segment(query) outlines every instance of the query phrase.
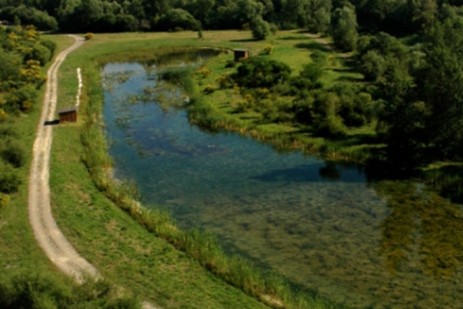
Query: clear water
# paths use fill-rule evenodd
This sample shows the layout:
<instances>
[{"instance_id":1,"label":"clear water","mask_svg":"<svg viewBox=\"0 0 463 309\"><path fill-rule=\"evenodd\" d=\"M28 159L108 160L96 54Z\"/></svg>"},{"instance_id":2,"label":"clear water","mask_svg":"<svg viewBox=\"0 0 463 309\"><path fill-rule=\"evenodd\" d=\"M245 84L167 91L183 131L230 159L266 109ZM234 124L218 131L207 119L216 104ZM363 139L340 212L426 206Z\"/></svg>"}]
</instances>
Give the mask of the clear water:
<instances>
[{"instance_id":1,"label":"clear water","mask_svg":"<svg viewBox=\"0 0 463 309\"><path fill-rule=\"evenodd\" d=\"M105 104L104 115L111 154L114 159L116 177L132 180L138 185L146 205L155 205L169 210L180 225L185 228L198 227L215 233L227 251L233 254L241 254L264 266L282 274L294 283L314 291L336 302L359 308L463 308L463 211L460 205L453 204L429 191L422 185L410 182L382 182L368 183L362 171L354 167L332 165L297 152L279 153L269 146L235 134L209 134L189 124L184 110L158 105L156 99L143 96L159 82L155 77L156 68L133 63L107 64L102 72L105 82ZM163 94L175 101L184 99L180 91Z\"/></svg>"}]
</instances>

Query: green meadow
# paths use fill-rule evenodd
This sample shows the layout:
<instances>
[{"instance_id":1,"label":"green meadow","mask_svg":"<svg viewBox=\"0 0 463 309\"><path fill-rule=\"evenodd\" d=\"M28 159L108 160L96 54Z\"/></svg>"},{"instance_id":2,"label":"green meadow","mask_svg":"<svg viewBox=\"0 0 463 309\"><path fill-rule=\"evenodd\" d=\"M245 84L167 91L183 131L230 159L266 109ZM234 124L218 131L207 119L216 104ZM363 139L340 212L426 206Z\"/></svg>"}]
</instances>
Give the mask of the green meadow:
<instances>
[{"instance_id":1,"label":"green meadow","mask_svg":"<svg viewBox=\"0 0 463 309\"><path fill-rule=\"evenodd\" d=\"M301 70L303 65L311 62L310 54L315 50L325 53L329 63L322 83L329 84L342 79L350 79L354 83L362 77L351 70L347 62L328 47L309 38L306 33L295 31L281 31L264 41L252 41L250 31L205 31L201 40L195 32L98 34L69 56L60 68L58 109L74 105L77 88L76 68L82 69L84 83L77 123L59 125L54 128L50 181L53 213L60 227L79 253L95 265L109 284L118 288L119 294L150 301L164 308L331 308L336 306L327 300L295 291L279 276L256 268L242 259L225 255L212 236L194 231L180 231L166 213L145 210L136 200L136 188L128 184L122 184L111 179L111 160L108 156L101 113L103 97L99 70L104 63L113 62L147 61L179 49L210 47L227 51L207 63L206 74L195 74L195 93L200 100L211 127L237 131L274 144L279 147L299 148L316 153L323 149L332 149L331 156L336 158L338 149L342 149L340 156L359 153L364 146L358 143L357 136L372 134L372 128L363 128L351 132L353 141L333 144L288 124L260 124L263 115L247 112L237 113L225 102L227 98L240 96L232 90L218 90L217 79L233 70L224 65L234 57L230 50L237 48L249 49L251 55L257 55L271 47L271 52L267 57L287 63L295 74ZM23 184L8 207L0 211L0 261L5 273L10 276L26 272L48 273L67 284L72 283L59 274L37 246L28 223L27 204L27 180L29 163L22 169ZM22 141L26 149L31 149L40 110L36 108L32 113L19 119L15 126L24 138ZM70 37L58 35L46 35L58 44L58 51L73 43ZM209 95L204 94L207 87L217 89Z\"/></svg>"}]
</instances>

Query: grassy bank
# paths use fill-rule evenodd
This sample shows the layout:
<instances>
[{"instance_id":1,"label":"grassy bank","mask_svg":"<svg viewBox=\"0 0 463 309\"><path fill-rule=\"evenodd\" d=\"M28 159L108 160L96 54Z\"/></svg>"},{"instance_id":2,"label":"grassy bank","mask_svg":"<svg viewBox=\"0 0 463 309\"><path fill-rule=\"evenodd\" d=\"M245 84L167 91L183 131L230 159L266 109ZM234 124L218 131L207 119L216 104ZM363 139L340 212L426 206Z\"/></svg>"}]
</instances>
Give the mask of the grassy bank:
<instances>
[{"instance_id":1,"label":"grassy bank","mask_svg":"<svg viewBox=\"0 0 463 309\"><path fill-rule=\"evenodd\" d=\"M28 114L23 114L18 118L12 118L11 129L18 135L17 141L24 150L25 163L19 170L21 182L18 192L10 195L10 200L7 206L0 209L0 267L2 274L0 278L0 307L5 308L71 308L81 306L87 306L87 308L103 308L120 305L129 308L135 307L134 299L124 299L128 294L121 291L116 291L110 284L103 282L96 284L92 282L79 287L69 278L57 270L38 245L34 237L29 223L28 210L28 179L32 155L31 151L36 135L36 129L40 116L43 96L45 89L43 86L32 110ZM74 40L64 36L53 38L57 45L56 54L69 46ZM41 70L44 75L50 64Z\"/></svg>"},{"instance_id":2,"label":"grassy bank","mask_svg":"<svg viewBox=\"0 0 463 309\"><path fill-rule=\"evenodd\" d=\"M101 64L112 61L150 60L161 50L168 52L180 47L210 47L231 48L246 44L259 48L262 43L246 41L250 33L234 31L230 32L205 32L205 40L198 40L195 33L157 34L132 34L98 35L70 56L60 71L59 107L72 105L77 87L76 68L81 66L84 77L84 85L82 103L77 124L58 125L55 130L51 177L52 199L55 215L61 228L78 250L111 281L135 293L143 299L150 299L166 308L257 308L266 306L296 308L325 308L334 306L326 302L305 294L294 294L279 277L263 275L241 259L226 257L211 237L195 232L186 233L177 229L168 216L163 213L145 210L131 199L131 193L124 184L115 183L110 179L111 161L107 154L106 143L102 130L101 110L103 102L99 69Z\"/></svg>"},{"instance_id":3,"label":"grassy bank","mask_svg":"<svg viewBox=\"0 0 463 309\"><path fill-rule=\"evenodd\" d=\"M281 150L296 149L331 160L363 162L369 157L371 150L384 146L375 142L375 122L359 127L346 128L345 135L339 138L324 138L312 131L309 126L300 124L291 120L284 120L285 115L271 106L284 105L294 100L294 96L274 96L264 92L261 100L252 97L250 93L237 86L223 86L224 77L229 76L235 72L238 64L231 63L232 55L223 55L212 59L194 76L198 87L194 104L190 107L190 121L211 130L219 130L234 131L271 144ZM292 76L297 76L306 65L319 61L324 62L320 83L325 91L330 92L329 88L351 86L364 87L363 76L355 71L349 54L340 54L331 49L328 39L311 39L309 34L296 31L290 31L278 34L265 42L248 42L237 40L242 47L250 50L251 56L264 55L265 58L283 62L291 68ZM259 106L259 104L268 104L269 106Z\"/></svg>"},{"instance_id":4,"label":"grassy bank","mask_svg":"<svg viewBox=\"0 0 463 309\"><path fill-rule=\"evenodd\" d=\"M28 219L28 210L27 206L28 190L28 180L31 158L31 151L40 114L42 101L39 98L30 113L21 115L19 118L13 118L12 129L19 136L18 141L25 150L25 160L26 164L20 168L20 177L22 183L17 193L11 195L11 200L8 206L0 210L0 265L2 272L6 276L12 275L23 272L30 273L34 271L43 272L53 272L53 267L50 262L44 255L34 239ZM72 40L64 37L55 39L57 43L57 51L64 50ZM45 89L42 87L41 97ZM44 73L47 68L43 68Z\"/></svg>"}]
</instances>

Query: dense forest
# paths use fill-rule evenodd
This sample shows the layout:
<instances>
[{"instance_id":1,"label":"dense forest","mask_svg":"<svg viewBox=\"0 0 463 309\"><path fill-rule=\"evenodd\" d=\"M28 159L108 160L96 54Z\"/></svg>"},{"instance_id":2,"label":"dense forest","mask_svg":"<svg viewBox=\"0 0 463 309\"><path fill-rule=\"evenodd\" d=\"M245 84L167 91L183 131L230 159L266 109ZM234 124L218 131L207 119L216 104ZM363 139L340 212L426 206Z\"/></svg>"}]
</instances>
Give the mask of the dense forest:
<instances>
[{"instance_id":1,"label":"dense forest","mask_svg":"<svg viewBox=\"0 0 463 309\"><path fill-rule=\"evenodd\" d=\"M12 23L33 24L40 30L59 30L65 32L88 32L149 31L192 29L232 29L253 28L284 29L303 28L313 32L329 33L339 40L343 48L353 48L359 32L377 33L381 31L396 35L416 34L427 28L437 20L456 17L459 13L460 2L456 0L441 1L431 0L322 0L194 0L190 1L180 0L0 0L0 19Z\"/></svg>"},{"instance_id":2,"label":"dense forest","mask_svg":"<svg viewBox=\"0 0 463 309\"><path fill-rule=\"evenodd\" d=\"M290 106L282 104L286 114L295 121L311 125L316 134L333 138L341 138L346 128L375 123L378 139L388 145L388 159L400 159L404 166L421 161L438 160L460 160L463 156L463 16L462 4L457 0L438 1L434 0L253 0L82 0L0 0L0 19L11 24L33 24L37 29L66 32L167 31L215 29L251 29L254 39L264 39L273 31L296 28L332 36L335 47L340 51L352 51L357 69L364 75L365 81L361 86L354 85L338 86L331 89L322 88L318 80L323 71L323 59L317 59L295 78L288 79L289 86L264 85L283 95L289 94L297 99ZM246 85L243 72L266 66L256 62L247 64L235 81L249 88L263 88L258 85ZM3 64L21 62L17 55L8 55L2 52ZM43 44L33 50L36 55L45 58L50 47ZM29 71L44 61L40 59L30 64ZM23 56L22 62L27 64L32 52ZM23 87L17 86L19 93L27 94ZM1 74L8 72L6 67Z\"/></svg>"}]
</instances>

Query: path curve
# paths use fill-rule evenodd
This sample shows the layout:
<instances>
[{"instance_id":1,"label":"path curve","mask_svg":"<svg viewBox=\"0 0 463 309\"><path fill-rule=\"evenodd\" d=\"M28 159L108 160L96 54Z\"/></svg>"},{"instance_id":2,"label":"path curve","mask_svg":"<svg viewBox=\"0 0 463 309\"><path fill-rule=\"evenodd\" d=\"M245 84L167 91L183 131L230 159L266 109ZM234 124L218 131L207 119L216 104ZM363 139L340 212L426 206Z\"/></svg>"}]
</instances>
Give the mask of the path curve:
<instances>
[{"instance_id":1,"label":"path curve","mask_svg":"<svg viewBox=\"0 0 463 309\"><path fill-rule=\"evenodd\" d=\"M50 200L49 174L50 166L50 157L52 141L52 126L48 125L44 125L46 121L54 119L57 102L57 98L58 80L57 75L59 67L65 59L67 55L82 45L84 41L81 37L74 35L68 35L75 40L74 44L60 53L56 58L47 73L47 77L46 90L43 102L43 109L37 129L36 138L33 147L33 155L29 179L29 195L28 200L29 220L32 227L35 238L50 260L63 272L69 276L73 277L77 282L81 283L88 277L98 279L101 277L96 268L81 256L78 253L65 237L59 228L52 214ZM143 309L160 309L149 302L145 301L141 304ZM79 88L82 83L79 77Z\"/></svg>"},{"instance_id":2,"label":"path curve","mask_svg":"<svg viewBox=\"0 0 463 309\"><path fill-rule=\"evenodd\" d=\"M50 153L52 141L52 126L43 124L47 121L54 119L57 102L57 94L58 82L57 73L60 66L68 54L82 45L84 41L80 36L70 35L75 40L74 44L62 52L58 55L49 69L47 75L46 90L43 102L43 109L37 129L36 138L33 147L33 155L29 179L29 194L28 201L29 219L35 237L40 246L52 262L63 272L72 277L79 282L83 281L85 277L99 278L100 277L95 267L77 253L77 252L65 237L58 227L52 214L50 200L49 174L50 164Z\"/></svg>"}]
</instances>

